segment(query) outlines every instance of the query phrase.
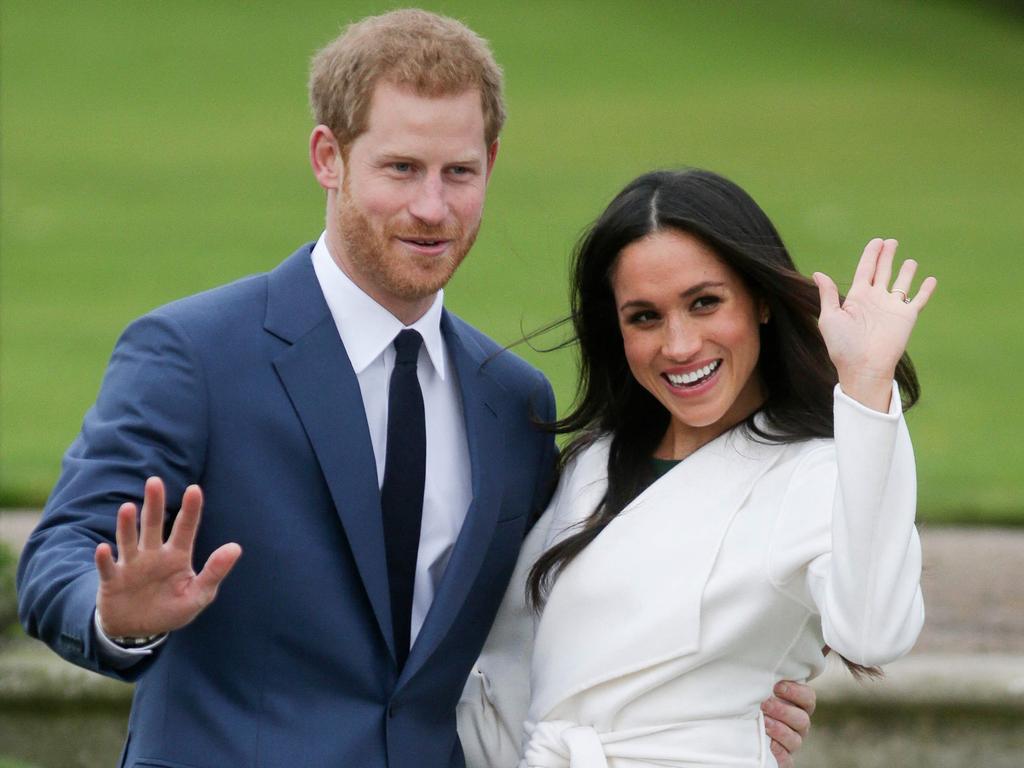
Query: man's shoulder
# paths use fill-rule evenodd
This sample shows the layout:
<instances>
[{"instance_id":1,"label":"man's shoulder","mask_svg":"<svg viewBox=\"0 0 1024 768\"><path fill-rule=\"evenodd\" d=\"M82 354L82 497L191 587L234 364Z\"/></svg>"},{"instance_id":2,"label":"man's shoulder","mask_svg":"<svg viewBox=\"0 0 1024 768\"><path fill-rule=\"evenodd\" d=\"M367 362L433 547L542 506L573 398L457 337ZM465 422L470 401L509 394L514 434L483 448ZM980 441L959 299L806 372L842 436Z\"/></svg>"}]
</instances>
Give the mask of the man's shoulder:
<instances>
[{"instance_id":1,"label":"man's shoulder","mask_svg":"<svg viewBox=\"0 0 1024 768\"><path fill-rule=\"evenodd\" d=\"M447 317L462 342L468 347L473 347L480 360L481 368L507 387L511 385L525 385L535 387L542 382L546 385L548 381L541 371L514 352L507 346L501 345L486 334L451 312L446 312Z\"/></svg>"},{"instance_id":2,"label":"man's shoulder","mask_svg":"<svg viewBox=\"0 0 1024 768\"><path fill-rule=\"evenodd\" d=\"M244 276L229 283L214 287L173 301L152 310L143 317L168 320L189 328L230 325L248 319L262 321L267 307L269 284L277 275L293 272L302 267L301 259L304 254L308 257L311 243L303 246L270 271ZM307 266L309 273L313 275L311 263Z\"/></svg>"}]
</instances>

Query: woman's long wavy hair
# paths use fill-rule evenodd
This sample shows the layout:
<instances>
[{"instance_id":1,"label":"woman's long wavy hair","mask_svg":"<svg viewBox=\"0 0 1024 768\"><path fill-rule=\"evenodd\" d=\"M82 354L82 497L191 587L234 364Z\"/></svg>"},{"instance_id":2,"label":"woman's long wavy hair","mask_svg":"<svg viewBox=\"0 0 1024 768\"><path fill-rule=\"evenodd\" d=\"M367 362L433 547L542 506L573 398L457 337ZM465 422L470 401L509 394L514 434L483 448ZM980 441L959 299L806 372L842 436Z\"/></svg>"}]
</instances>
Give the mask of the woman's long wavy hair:
<instances>
[{"instance_id":1,"label":"woman's long wavy hair","mask_svg":"<svg viewBox=\"0 0 1024 768\"><path fill-rule=\"evenodd\" d=\"M669 427L670 416L666 409L632 377L626 358L610 279L620 253L630 244L656 232L676 230L698 238L741 278L752 295L768 307L770 320L760 327L760 349L757 368L766 398L760 412L765 416L762 429L750 416L742 425L761 441L780 443L833 435L832 391L838 377L817 327L819 292L813 281L798 272L774 225L752 198L736 184L710 171L692 169L680 171L656 171L640 176L621 191L576 245L572 269L571 320L579 350L579 388L570 413L548 427L557 433L574 435L560 457L561 467L601 436L610 435L607 492L598 506L578 530L545 552L532 568L527 585L529 602L539 609L553 580L653 479L652 455ZM904 354L895 373L905 410L918 400L919 387L911 361ZM848 662L854 673L878 673Z\"/></svg>"}]
</instances>

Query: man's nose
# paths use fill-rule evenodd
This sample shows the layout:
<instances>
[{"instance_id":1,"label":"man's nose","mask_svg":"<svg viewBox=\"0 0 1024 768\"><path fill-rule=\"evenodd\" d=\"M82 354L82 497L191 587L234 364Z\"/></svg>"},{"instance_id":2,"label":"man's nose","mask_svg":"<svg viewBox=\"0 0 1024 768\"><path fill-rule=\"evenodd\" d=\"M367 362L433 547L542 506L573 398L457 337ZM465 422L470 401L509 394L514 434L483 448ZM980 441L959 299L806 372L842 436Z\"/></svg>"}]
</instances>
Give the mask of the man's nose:
<instances>
[{"instance_id":1,"label":"man's nose","mask_svg":"<svg viewBox=\"0 0 1024 768\"><path fill-rule=\"evenodd\" d=\"M447 206L443 181L438 176L427 175L419 186L414 197L409 206L409 210L412 216L428 225L440 225L445 221L447 214Z\"/></svg>"}]
</instances>

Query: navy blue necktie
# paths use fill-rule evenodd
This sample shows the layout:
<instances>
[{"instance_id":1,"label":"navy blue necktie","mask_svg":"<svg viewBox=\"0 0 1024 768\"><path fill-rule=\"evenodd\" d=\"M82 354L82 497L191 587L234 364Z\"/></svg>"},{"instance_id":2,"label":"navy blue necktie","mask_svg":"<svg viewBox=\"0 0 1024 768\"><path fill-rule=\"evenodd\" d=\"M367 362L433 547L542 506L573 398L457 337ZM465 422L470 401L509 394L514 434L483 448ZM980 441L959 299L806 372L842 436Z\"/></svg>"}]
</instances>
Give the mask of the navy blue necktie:
<instances>
[{"instance_id":1,"label":"navy blue necktie","mask_svg":"<svg viewBox=\"0 0 1024 768\"><path fill-rule=\"evenodd\" d=\"M426 437L423 399L417 376L417 360L422 338L416 331L408 329L399 332L394 341L396 357L389 388L386 459L381 498L394 638L399 671L410 653L411 617L422 513L425 477Z\"/></svg>"}]
</instances>

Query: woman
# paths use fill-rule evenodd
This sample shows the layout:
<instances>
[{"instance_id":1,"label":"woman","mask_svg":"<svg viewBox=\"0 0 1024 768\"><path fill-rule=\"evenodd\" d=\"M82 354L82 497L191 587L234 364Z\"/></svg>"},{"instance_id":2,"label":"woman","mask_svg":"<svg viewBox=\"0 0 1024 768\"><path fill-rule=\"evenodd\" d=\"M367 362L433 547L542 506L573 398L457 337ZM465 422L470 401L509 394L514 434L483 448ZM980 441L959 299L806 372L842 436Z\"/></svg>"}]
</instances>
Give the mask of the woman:
<instances>
[{"instance_id":1,"label":"woman","mask_svg":"<svg viewBox=\"0 0 1024 768\"><path fill-rule=\"evenodd\" d=\"M743 190L717 174L693 170L645 174L621 191L576 250L572 316L581 355L581 387L574 409L556 428L576 433L564 454L564 472L552 503L527 540L502 609L460 708L460 732L471 764L510 765L537 767L774 766L759 705L779 679L806 680L820 673L829 647L857 670L890 661L911 649L923 623L913 454L901 413L901 392L908 406L918 397L917 382L904 350L915 322L936 284L930 277L910 299L915 262L905 261L890 288L896 240L872 240L864 250L845 300L827 275L800 276L770 220Z\"/></svg>"}]
</instances>

